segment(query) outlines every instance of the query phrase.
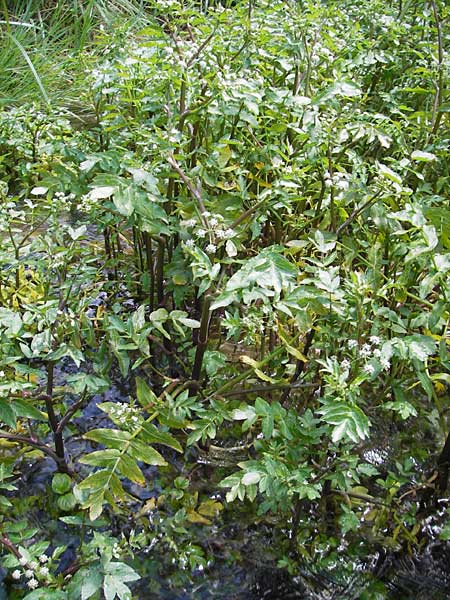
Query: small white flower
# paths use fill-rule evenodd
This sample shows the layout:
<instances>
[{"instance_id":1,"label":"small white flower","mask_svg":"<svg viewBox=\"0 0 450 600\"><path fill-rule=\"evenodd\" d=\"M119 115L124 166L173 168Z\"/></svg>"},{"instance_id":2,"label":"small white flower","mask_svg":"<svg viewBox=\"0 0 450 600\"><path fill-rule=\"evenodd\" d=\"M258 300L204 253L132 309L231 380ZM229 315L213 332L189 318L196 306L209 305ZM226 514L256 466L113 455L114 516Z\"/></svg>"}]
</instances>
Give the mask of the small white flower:
<instances>
[{"instance_id":1,"label":"small white flower","mask_svg":"<svg viewBox=\"0 0 450 600\"><path fill-rule=\"evenodd\" d=\"M280 157L276 156L271 161L273 167L276 168L280 167L283 163L282 159Z\"/></svg>"},{"instance_id":2,"label":"small white flower","mask_svg":"<svg viewBox=\"0 0 450 600\"><path fill-rule=\"evenodd\" d=\"M220 229L216 231L215 234L218 239L224 239L225 237L225 231L224 231Z\"/></svg>"},{"instance_id":3,"label":"small white flower","mask_svg":"<svg viewBox=\"0 0 450 600\"><path fill-rule=\"evenodd\" d=\"M208 211L205 211L202 213L205 218L207 218L212 214Z\"/></svg>"},{"instance_id":4,"label":"small white flower","mask_svg":"<svg viewBox=\"0 0 450 600\"><path fill-rule=\"evenodd\" d=\"M20 565L23 566L27 565L28 561L24 556L21 556L19 560Z\"/></svg>"},{"instance_id":5,"label":"small white flower","mask_svg":"<svg viewBox=\"0 0 450 600\"><path fill-rule=\"evenodd\" d=\"M217 226L218 224L218 220L214 217L212 218L211 218L209 222L211 227L213 228Z\"/></svg>"},{"instance_id":6,"label":"small white flower","mask_svg":"<svg viewBox=\"0 0 450 600\"><path fill-rule=\"evenodd\" d=\"M39 586L39 582L35 579L33 578L28 581L27 586L31 589L35 589Z\"/></svg>"},{"instance_id":7,"label":"small white flower","mask_svg":"<svg viewBox=\"0 0 450 600\"><path fill-rule=\"evenodd\" d=\"M192 239L188 239L187 241L186 239L185 246L189 248L193 248L194 246L194 241Z\"/></svg>"},{"instance_id":8,"label":"small white flower","mask_svg":"<svg viewBox=\"0 0 450 600\"><path fill-rule=\"evenodd\" d=\"M195 226L197 222L196 223L196 219L192 219L194 218L190 219L186 222L187 227L189 227L191 228Z\"/></svg>"},{"instance_id":9,"label":"small white flower","mask_svg":"<svg viewBox=\"0 0 450 600\"><path fill-rule=\"evenodd\" d=\"M234 230L230 228L229 228L227 229L226 229L224 233L225 233L225 237L230 238L234 236Z\"/></svg>"},{"instance_id":10,"label":"small white flower","mask_svg":"<svg viewBox=\"0 0 450 600\"><path fill-rule=\"evenodd\" d=\"M206 252L209 254L214 254L216 251L216 245L211 243L206 246Z\"/></svg>"},{"instance_id":11,"label":"small white flower","mask_svg":"<svg viewBox=\"0 0 450 600\"><path fill-rule=\"evenodd\" d=\"M30 569L27 569L25 572L25 576L28 578L30 578L34 577L34 571Z\"/></svg>"},{"instance_id":12,"label":"small white flower","mask_svg":"<svg viewBox=\"0 0 450 600\"><path fill-rule=\"evenodd\" d=\"M373 335L369 337L369 339L371 343L375 345L379 345L381 341L379 336Z\"/></svg>"},{"instance_id":13,"label":"small white flower","mask_svg":"<svg viewBox=\"0 0 450 600\"><path fill-rule=\"evenodd\" d=\"M18 580L21 578L21 572L19 570L15 570L14 572L13 570L12 577L13 579Z\"/></svg>"},{"instance_id":14,"label":"small white flower","mask_svg":"<svg viewBox=\"0 0 450 600\"><path fill-rule=\"evenodd\" d=\"M381 350L377 348L373 350L373 356L376 358L380 358L381 354Z\"/></svg>"},{"instance_id":15,"label":"small white flower","mask_svg":"<svg viewBox=\"0 0 450 600\"><path fill-rule=\"evenodd\" d=\"M47 563L49 559L47 555L43 554L39 556L39 562L44 564Z\"/></svg>"},{"instance_id":16,"label":"small white flower","mask_svg":"<svg viewBox=\"0 0 450 600\"><path fill-rule=\"evenodd\" d=\"M386 371L387 370L390 368L390 363L389 359L385 358L381 358L380 362L382 369Z\"/></svg>"},{"instance_id":17,"label":"small white flower","mask_svg":"<svg viewBox=\"0 0 450 600\"><path fill-rule=\"evenodd\" d=\"M38 566L37 562L36 561L32 561L29 566L31 568L29 569L35 570Z\"/></svg>"},{"instance_id":18,"label":"small white flower","mask_svg":"<svg viewBox=\"0 0 450 600\"><path fill-rule=\"evenodd\" d=\"M358 341L353 339L349 339L347 343L349 349L352 349L357 347L358 345Z\"/></svg>"},{"instance_id":19,"label":"small white flower","mask_svg":"<svg viewBox=\"0 0 450 600\"><path fill-rule=\"evenodd\" d=\"M45 566L41 566L39 570L40 575L44 576L45 577L49 575L49 569Z\"/></svg>"},{"instance_id":20,"label":"small white flower","mask_svg":"<svg viewBox=\"0 0 450 600\"><path fill-rule=\"evenodd\" d=\"M363 370L366 374L371 375L374 373L375 369L373 365L369 364L368 364L364 366Z\"/></svg>"},{"instance_id":21,"label":"small white flower","mask_svg":"<svg viewBox=\"0 0 450 600\"><path fill-rule=\"evenodd\" d=\"M198 229L197 232L196 231L198 237L202 238L206 236L206 231L203 229Z\"/></svg>"},{"instance_id":22,"label":"small white flower","mask_svg":"<svg viewBox=\"0 0 450 600\"><path fill-rule=\"evenodd\" d=\"M360 352L361 357L367 357L371 355L372 354L372 350L369 344L364 344L361 349Z\"/></svg>"},{"instance_id":23,"label":"small white flower","mask_svg":"<svg viewBox=\"0 0 450 600\"><path fill-rule=\"evenodd\" d=\"M350 368L350 364L349 360L345 359L341 362L341 366L343 370L348 370Z\"/></svg>"}]
</instances>

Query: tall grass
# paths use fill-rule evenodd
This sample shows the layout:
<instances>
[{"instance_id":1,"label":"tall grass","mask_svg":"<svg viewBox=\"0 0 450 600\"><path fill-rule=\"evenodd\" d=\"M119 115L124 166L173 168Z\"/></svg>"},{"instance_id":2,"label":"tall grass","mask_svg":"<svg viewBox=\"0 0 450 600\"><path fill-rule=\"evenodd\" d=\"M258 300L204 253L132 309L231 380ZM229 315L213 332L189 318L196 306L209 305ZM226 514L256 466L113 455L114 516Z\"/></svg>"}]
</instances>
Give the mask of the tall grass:
<instances>
[{"instance_id":1,"label":"tall grass","mask_svg":"<svg viewBox=\"0 0 450 600\"><path fill-rule=\"evenodd\" d=\"M126 20L139 26L147 21L143 3L136 0L83 0L53 0L22 0L18 2L0 1L0 102L0 106L29 102L61 103L76 98L83 81L83 74L80 68L80 59L86 49L95 52L95 34L101 24L106 29L114 27L118 20Z\"/></svg>"}]
</instances>

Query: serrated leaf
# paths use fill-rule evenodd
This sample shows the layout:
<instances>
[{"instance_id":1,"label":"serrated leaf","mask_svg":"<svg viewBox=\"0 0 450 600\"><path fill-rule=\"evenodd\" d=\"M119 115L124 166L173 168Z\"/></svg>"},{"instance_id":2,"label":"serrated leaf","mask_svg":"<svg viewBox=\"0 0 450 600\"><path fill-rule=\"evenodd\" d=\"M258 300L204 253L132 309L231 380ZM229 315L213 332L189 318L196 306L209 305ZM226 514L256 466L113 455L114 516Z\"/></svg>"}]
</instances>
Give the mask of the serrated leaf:
<instances>
[{"instance_id":1,"label":"serrated leaf","mask_svg":"<svg viewBox=\"0 0 450 600\"><path fill-rule=\"evenodd\" d=\"M0 399L0 422L2 422L6 425L12 429L16 429L16 414L13 408L9 402L3 399Z\"/></svg>"},{"instance_id":2,"label":"serrated leaf","mask_svg":"<svg viewBox=\"0 0 450 600\"><path fill-rule=\"evenodd\" d=\"M131 438L131 434L125 431L105 428L100 428L84 434L84 439L89 439L110 448L122 449Z\"/></svg>"},{"instance_id":3,"label":"serrated leaf","mask_svg":"<svg viewBox=\"0 0 450 600\"><path fill-rule=\"evenodd\" d=\"M178 452L182 452L182 448L180 444L170 433L164 432L159 429L154 425L150 423L144 423L142 426L142 436L145 441L149 443L156 443L164 445L170 447Z\"/></svg>"},{"instance_id":4,"label":"serrated leaf","mask_svg":"<svg viewBox=\"0 0 450 600\"><path fill-rule=\"evenodd\" d=\"M167 466L167 463L160 453L150 446L141 442L134 440L130 445L129 454L135 459L146 463L150 465Z\"/></svg>"}]
</instances>

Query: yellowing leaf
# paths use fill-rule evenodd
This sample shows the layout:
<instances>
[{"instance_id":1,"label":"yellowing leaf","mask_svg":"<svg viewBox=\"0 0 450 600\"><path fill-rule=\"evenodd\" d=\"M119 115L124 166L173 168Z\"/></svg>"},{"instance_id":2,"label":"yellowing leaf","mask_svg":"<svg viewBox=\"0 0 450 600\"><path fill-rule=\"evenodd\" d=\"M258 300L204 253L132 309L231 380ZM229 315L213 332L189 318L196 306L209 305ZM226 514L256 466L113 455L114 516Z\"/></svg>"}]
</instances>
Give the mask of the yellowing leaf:
<instances>
[{"instance_id":1,"label":"yellowing leaf","mask_svg":"<svg viewBox=\"0 0 450 600\"><path fill-rule=\"evenodd\" d=\"M201 515L193 509L188 509L187 512L187 520L191 523L198 524L211 525L211 521L205 517Z\"/></svg>"},{"instance_id":2,"label":"yellowing leaf","mask_svg":"<svg viewBox=\"0 0 450 600\"><path fill-rule=\"evenodd\" d=\"M221 510L223 510L223 504L213 499L209 499L204 501L200 504L198 508L198 512L202 515L206 517L210 517L212 518L218 515Z\"/></svg>"}]
</instances>

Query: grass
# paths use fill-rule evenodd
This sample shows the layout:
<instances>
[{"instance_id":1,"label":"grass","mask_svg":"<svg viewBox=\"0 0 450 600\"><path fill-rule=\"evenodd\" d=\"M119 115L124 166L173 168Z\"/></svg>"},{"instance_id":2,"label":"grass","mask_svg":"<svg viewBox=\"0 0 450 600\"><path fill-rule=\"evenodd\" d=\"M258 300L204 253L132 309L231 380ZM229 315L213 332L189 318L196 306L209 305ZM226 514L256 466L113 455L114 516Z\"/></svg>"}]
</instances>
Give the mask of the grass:
<instances>
[{"instance_id":1,"label":"grass","mask_svg":"<svg viewBox=\"0 0 450 600\"><path fill-rule=\"evenodd\" d=\"M43 102L56 105L63 104L79 97L79 90L83 83L84 75L80 65L85 50L89 49L95 55L96 41L96 34L101 26L107 31L125 20L138 28L146 23L146 15L142 3L134 0L116 1L73 0L69 2L61 0L50 2L43 0L31 0L13 3L0 0L0 63L2 67L0 74L0 107L27 102Z\"/></svg>"}]
</instances>

